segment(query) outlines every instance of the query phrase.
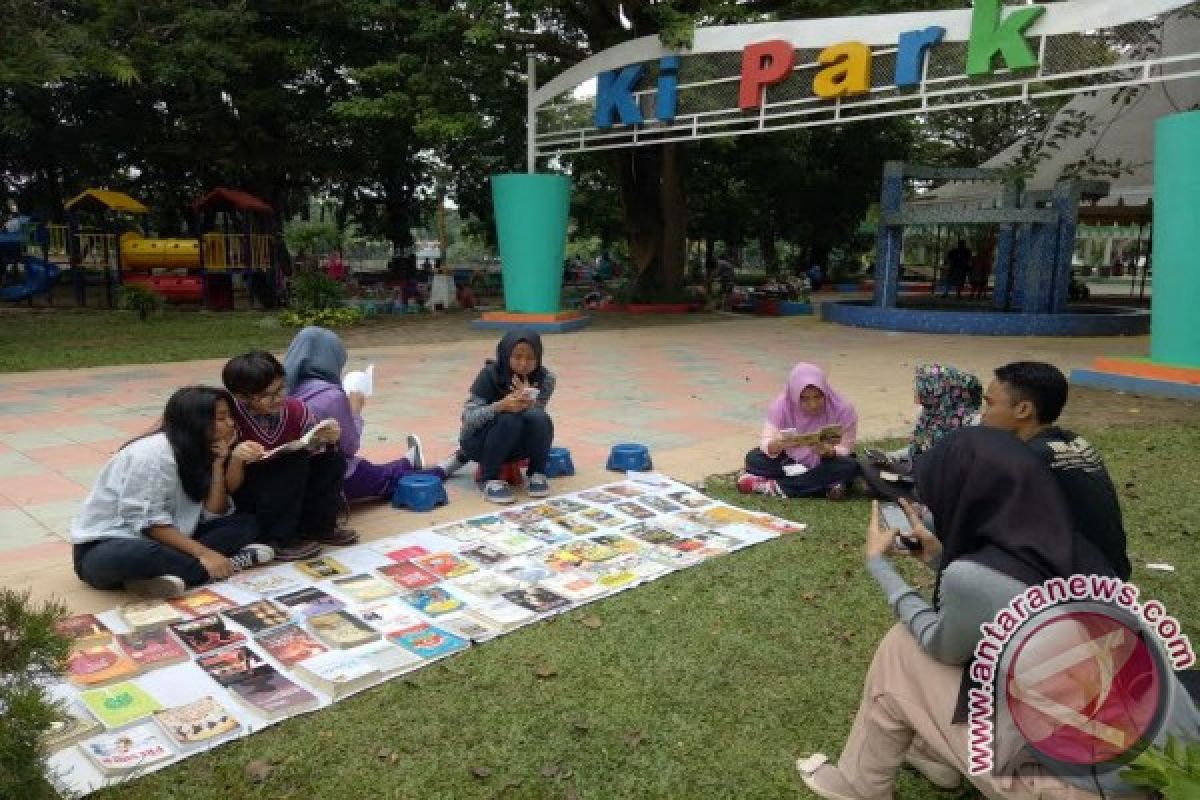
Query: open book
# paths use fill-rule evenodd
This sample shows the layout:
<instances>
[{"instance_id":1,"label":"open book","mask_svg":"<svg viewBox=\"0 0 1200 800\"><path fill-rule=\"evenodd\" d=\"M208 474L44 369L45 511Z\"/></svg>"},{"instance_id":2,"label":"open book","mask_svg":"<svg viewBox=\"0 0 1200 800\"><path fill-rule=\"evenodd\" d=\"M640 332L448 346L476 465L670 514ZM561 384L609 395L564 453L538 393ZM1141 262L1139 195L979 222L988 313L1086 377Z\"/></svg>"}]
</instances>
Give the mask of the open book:
<instances>
[{"instance_id":1,"label":"open book","mask_svg":"<svg viewBox=\"0 0 1200 800\"><path fill-rule=\"evenodd\" d=\"M800 433L793 428L784 429L780 431L780 436L785 447L806 446L813 446L823 441L839 440L842 435L842 425L833 424L825 426L816 431Z\"/></svg>"},{"instance_id":2,"label":"open book","mask_svg":"<svg viewBox=\"0 0 1200 800\"><path fill-rule=\"evenodd\" d=\"M279 455L298 451L311 447L317 435L321 432L327 430L337 423L332 419L326 419L319 422L305 434L297 439L265 452L263 456L263 460Z\"/></svg>"},{"instance_id":3,"label":"open book","mask_svg":"<svg viewBox=\"0 0 1200 800\"><path fill-rule=\"evenodd\" d=\"M361 371L352 371L344 376L342 385L345 392L359 392L366 397L371 397L373 394L373 384L374 364L369 364L365 370Z\"/></svg>"}]
</instances>

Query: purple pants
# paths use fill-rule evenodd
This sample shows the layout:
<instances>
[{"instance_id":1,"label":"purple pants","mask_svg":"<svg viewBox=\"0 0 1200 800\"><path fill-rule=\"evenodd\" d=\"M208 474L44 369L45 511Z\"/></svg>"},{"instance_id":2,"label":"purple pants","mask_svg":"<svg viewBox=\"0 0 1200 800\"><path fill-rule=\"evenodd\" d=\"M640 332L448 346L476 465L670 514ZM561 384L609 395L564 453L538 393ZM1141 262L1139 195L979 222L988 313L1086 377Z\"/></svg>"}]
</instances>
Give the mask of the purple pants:
<instances>
[{"instance_id":1,"label":"purple pants","mask_svg":"<svg viewBox=\"0 0 1200 800\"><path fill-rule=\"evenodd\" d=\"M343 482L343 493L348 501L383 498L390 498L396 483L403 475L410 474L434 475L445 481L446 475L441 467L419 470L414 470L410 461L406 457L390 462L378 465L361 459L352 473Z\"/></svg>"}]
</instances>

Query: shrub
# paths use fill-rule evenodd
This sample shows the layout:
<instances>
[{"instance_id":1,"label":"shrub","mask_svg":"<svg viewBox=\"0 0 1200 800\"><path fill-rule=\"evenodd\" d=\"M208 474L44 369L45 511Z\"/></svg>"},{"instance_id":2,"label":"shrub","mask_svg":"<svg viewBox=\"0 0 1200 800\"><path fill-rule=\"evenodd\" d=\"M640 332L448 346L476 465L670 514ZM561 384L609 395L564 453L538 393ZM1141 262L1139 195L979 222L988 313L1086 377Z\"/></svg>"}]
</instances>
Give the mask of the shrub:
<instances>
[{"instance_id":1,"label":"shrub","mask_svg":"<svg viewBox=\"0 0 1200 800\"><path fill-rule=\"evenodd\" d=\"M44 779L43 734L53 723L62 719L62 714L46 690L48 683L62 675L68 648L68 641L55 631L55 624L67 614L63 605L51 602L34 606L29 593L0 588L0 797L22 798L28 800L56 796Z\"/></svg>"},{"instance_id":2,"label":"shrub","mask_svg":"<svg viewBox=\"0 0 1200 800\"><path fill-rule=\"evenodd\" d=\"M323 273L311 272L297 274L289 283L289 305L293 311L302 312L341 308L345 303L345 289L343 285Z\"/></svg>"},{"instance_id":3,"label":"shrub","mask_svg":"<svg viewBox=\"0 0 1200 800\"><path fill-rule=\"evenodd\" d=\"M356 308L330 308L326 309L295 310L282 312L279 318L283 325L295 327L302 327L313 325L330 328L351 326L361 321L364 316L363 312Z\"/></svg>"},{"instance_id":4,"label":"shrub","mask_svg":"<svg viewBox=\"0 0 1200 800\"><path fill-rule=\"evenodd\" d=\"M163 302L162 296L144 286L136 285L122 285L119 290L119 306L124 309L137 312L140 320L146 321L152 312L156 312L162 308Z\"/></svg>"}]
</instances>

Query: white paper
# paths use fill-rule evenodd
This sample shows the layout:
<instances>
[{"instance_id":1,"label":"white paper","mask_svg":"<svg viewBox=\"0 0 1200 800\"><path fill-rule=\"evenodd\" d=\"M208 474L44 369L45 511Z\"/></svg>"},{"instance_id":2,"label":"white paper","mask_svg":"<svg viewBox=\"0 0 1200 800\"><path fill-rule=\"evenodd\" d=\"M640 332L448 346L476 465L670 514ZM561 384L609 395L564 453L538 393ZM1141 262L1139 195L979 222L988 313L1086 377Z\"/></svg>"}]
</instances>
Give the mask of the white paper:
<instances>
[{"instance_id":1,"label":"white paper","mask_svg":"<svg viewBox=\"0 0 1200 800\"><path fill-rule=\"evenodd\" d=\"M374 364L369 364L364 371L353 371L345 375L343 379L343 388L347 393L354 392L358 392L364 395L364 397L371 397L373 394L373 386Z\"/></svg>"}]
</instances>

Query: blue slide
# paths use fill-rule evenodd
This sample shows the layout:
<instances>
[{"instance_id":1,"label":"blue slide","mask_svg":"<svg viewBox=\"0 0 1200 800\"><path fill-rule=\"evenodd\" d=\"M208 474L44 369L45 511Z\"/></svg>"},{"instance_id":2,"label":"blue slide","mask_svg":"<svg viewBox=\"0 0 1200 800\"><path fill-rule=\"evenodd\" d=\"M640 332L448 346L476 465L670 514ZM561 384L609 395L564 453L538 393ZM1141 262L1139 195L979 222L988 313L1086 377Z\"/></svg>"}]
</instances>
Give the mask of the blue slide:
<instances>
[{"instance_id":1,"label":"blue slide","mask_svg":"<svg viewBox=\"0 0 1200 800\"><path fill-rule=\"evenodd\" d=\"M60 276L60 271L57 265L35 256L26 255L21 257L25 271L25 283L0 288L0 300L11 302L23 301L40 294L49 294Z\"/></svg>"}]
</instances>

